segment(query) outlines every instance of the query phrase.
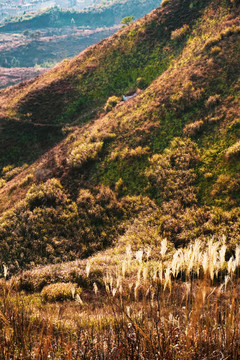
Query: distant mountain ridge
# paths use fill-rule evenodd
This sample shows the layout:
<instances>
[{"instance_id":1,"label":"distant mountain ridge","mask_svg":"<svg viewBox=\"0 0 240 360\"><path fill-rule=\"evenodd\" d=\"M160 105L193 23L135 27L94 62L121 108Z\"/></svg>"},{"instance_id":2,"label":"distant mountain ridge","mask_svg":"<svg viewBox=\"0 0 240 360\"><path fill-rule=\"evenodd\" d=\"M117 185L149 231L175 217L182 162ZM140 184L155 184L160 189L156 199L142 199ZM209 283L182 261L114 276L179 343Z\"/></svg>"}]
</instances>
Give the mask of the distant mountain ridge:
<instances>
[{"instance_id":1,"label":"distant mountain ridge","mask_svg":"<svg viewBox=\"0 0 240 360\"><path fill-rule=\"evenodd\" d=\"M0 32L17 31L22 31L32 29L39 29L49 27L51 28L67 26L80 26L94 28L102 26L110 27L120 23L121 19L127 16L132 16L136 19L140 18L160 5L161 1L159 0L114 0L108 4L92 6L81 11L73 10L66 10L56 7L34 13L29 13L25 15L6 20L2 25L0 23Z\"/></svg>"}]
</instances>

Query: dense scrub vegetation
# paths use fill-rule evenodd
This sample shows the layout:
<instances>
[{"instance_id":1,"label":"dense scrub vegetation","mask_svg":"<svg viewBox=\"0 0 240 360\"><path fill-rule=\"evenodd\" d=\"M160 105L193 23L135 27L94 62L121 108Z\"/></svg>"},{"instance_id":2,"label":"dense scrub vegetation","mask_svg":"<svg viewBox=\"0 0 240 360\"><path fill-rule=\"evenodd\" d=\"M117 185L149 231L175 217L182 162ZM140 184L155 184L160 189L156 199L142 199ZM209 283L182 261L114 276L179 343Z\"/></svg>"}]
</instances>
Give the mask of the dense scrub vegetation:
<instances>
[{"instance_id":1,"label":"dense scrub vegetation","mask_svg":"<svg viewBox=\"0 0 240 360\"><path fill-rule=\"evenodd\" d=\"M103 92L103 81L106 75L115 83L118 76L126 76L126 71L122 72L126 56L120 54L121 50L116 50L115 44L132 43L131 57L127 59L130 71L135 71L131 60L138 50L150 45L149 39L154 39L159 48L172 47L167 56L168 60L175 54L175 59L170 67L147 88L137 91L137 96L125 102L118 103L118 88L115 86L115 96L106 99L111 87L109 80L105 82L106 89L103 94L105 112L94 122L84 126L73 132L76 128L65 128L65 132L70 131L68 138L34 165L27 168L10 166L3 168L1 184L3 197L2 206L19 196L24 200L2 217L2 240L6 237L6 228L16 228L15 235L10 235L9 240L13 245L18 239L25 239L25 231L41 247L42 254L36 262L60 261L60 254L67 253L67 259L71 259L78 254L84 254L111 243L116 236L115 223L123 219L119 213L115 216L113 209L109 219L109 230L105 231L93 216L94 209L85 217L90 226L87 231L79 230L82 219L81 210L78 205L78 194L85 190L95 197L102 185L111 192L116 208L122 208L122 198L145 195L162 213L156 222L160 232L177 244L182 245L194 238L223 233L231 246L238 241L239 220L232 224L238 213L240 186L238 171L238 144L239 128L236 116L239 92L238 75L239 54L237 46L238 32L238 9L232 5L228 8L220 2L217 9L210 3L205 2L206 10L193 7L186 0L185 4L176 2L174 9L170 3L150 14L148 18L130 26L130 30L123 29L120 34L85 52L79 59L85 59L80 65L78 58L52 71L47 75L49 84L40 83L45 77L24 87L18 105L18 113L25 108L34 111L27 114L28 121L37 121L37 108L41 105L42 122L55 111L63 110L62 119L70 119L76 113L81 114L90 104L94 108L101 97L99 91ZM80 91L86 91L87 97L81 96L74 102L71 87L69 91L71 102L66 112L56 104L48 110L49 92L53 85L58 102L62 95L58 88L59 84L72 87L64 74L78 64L81 70L78 76L83 80ZM145 61L145 67L140 66L137 70L142 72L141 82L151 81L146 75L151 62L156 66L159 60L155 48ZM6 99L15 102L20 95L18 87L2 92L3 111ZM32 207L28 199L32 191L37 194L39 190L46 199ZM177 13L180 24L189 17L189 25L183 24L175 30L172 26L172 20ZM21 228L25 215L35 219L29 229ZM54 192L50 186L59 186L62 190L56 191L56 197L52 204L47 191ZM135 79L128 87L128 92L133 93L140 81L136 72ZM156 34L161 28L163 23L170 29L161 36ZM139 27L147 30L141 42ZM95 51L103 57L97 60L91 60ZM43 234L44 222L42 218L51 220ZM10 262L18 256L19 250L14 249ZM210 50L217 44L221 50L219 54ZM133 201L132 210L139 214L138 206ZM36 260L34 255L28 257L28 264ZM19 173L17 183L10 179ZM107 210L107 202L98 218ZM151 26L154 36L147 35ZM59 223L53 236L55 222ZM179 40L183 53L179 54ZM189 13L185 14L185 7L189 7ZM111 60L111 74L107 71L110 64ZM36 181L41 183L29 188ZM201 16L195 24L193 19ZM9 161L6 153L5 164ZM56 75L60 75L62 79L56 79ZM119 84L119 90L125 88ZM160 74L164 69L160 66ZM44 239L44 244L38 238ZM179 16L181 10L183 18Z\"/></svg>"}]
</instances>

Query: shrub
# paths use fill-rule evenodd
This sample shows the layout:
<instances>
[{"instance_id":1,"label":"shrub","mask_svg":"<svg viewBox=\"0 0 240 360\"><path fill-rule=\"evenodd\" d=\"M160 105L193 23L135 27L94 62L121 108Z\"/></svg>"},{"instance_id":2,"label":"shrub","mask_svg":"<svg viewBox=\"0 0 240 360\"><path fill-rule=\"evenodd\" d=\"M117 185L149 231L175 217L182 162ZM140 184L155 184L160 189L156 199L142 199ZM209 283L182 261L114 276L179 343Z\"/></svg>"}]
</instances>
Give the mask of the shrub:
<instances>
[{"instance_id":1,"label":"shrub","mask_svg":"<svg viewBox=\"0 0 240 360\"><path fill-rule=\"evenodd\" d=\"M183 38L188 32L190 28L189 27L188 25L184 24L182 27L173 31L172 30L171 36L171 40L179 40Z\"/></svg>"},{"instance_id":2,"label":"shrub","mask_svg":"<svg viewBox=\"0 0 240 360\"><path fill-rule=\"evenodd\" d=\"M162 0L161 5L163 7L167 6L171 1L172 0Z\"/></svg>"},{"instance_id":3,"label":"shrub","mask_svg":"<svg viewBox=\"0 0 240 360\"><path fill-rule=\"evenodd\" d=\"M211 48L211 53L212 55L216 55L220 53L221 52L221 48L219 46L215 46Z\"/></svg>"},{"instance_id":4,"label":"shrub","mask_svg":"<svg viewBox=\"0 0 240 360\"><path fill-rule=\"evenodd\" d=\"M145 89L147 87L147 83L145 79L141 77L139 77L138 79L137 77L136 84L137 88L141 89Z\"/></svg>"},{"instance_id":5,"label":"shrub","mask_svg":"<svg viewBox=\"0 0 240 360\"><path fill-rule=\"evenodd\" d=\"M204 123L203 120L199 120L189 124L187 124L183 130L183 133L188 136L195 136L199 133L202 128Z\"/></svg>"},{"instance_id":6,"label":"shrub","mask_svg":"<svg viewBox=\"0 0 240 360\"><path fill-rule=\"evenodd\" d=\"M213 186L213 191L212 189L211 195L214 197L218 195L222 195L221 196L225 195L229 195L229 194L233 195L240 190L240 176L233 176L222 174L221 174Z\"/></svg>"},{"instance_id":7,"label":"shrub","mask_svg":"<svg viewBox=\"0 0 240 360\"><path fill-rule=\"evenodd\" d=\"M116 96L112 96L110 97L109 97L105 105L104 110L107 112L111 111L121 100L121 98Z\"/></svg>"},{"instance_id":8,"label":"shrub","mask_svg":"<svg viewBox=\"0 0 240 360\"><path fill-rule=\"evenodd\" d=\"M102 149L103 143L101 140L100 142L88 143L81 143L77 145L75 142L75 147L71 152L67 160L68 163L71 167L76 168L81 168L84 164L90 160L94 160L97 159L98 155Z\"/></svg>"},{"instance_id":9,"label":"shrub","mask_svg":"<svg viewBox=\"0 0 240 360\"><path fill-rule=\"evenodd\" d=\"M6 181L4 179L0 178L0 189L5 185Z\"/></svg>"},{"instance_id":10,"label":"shrub","mask_svg":"<svg viewBox=\"0 0 240 360\"><path fill-rule=\"evenodd\" d=\"M206 108L210 108L210 109L214 107L218 104L220 100L220 96L219 94L215 94L215 95L209 97L205 104Z\"/></svg>"},{"instance_id":11,"label":"shrub","mask_svg":"<svg viewBox=\"0 0 240 360\"><path fill-rule=\"evenodd\" d=\"M121 193L121 191L122 191L124 187L124 183L122 178L119 178L117 182L115 184L115 190L117 194Z\"/></svg>"},{"instance_id":12,"label":"shrub","mask_svg":"<svg viewBox=\"0 0 240 360\"><path fill-rule=\"evenodd\" d=\"M219 33L218 35L207 40L205 44L205 48L208 49L216 45L221 39L221 37Z\"/></svg>"},{"instance_id":13,"label":"shrub","mask_svg":"<svg viewBox=\"0 0 240 360\"><path fill-rule=\"evenodd\" d=\"M8 173L10 171L14 169L14 165L8 165L4 167L3 167L2 171L2 175L4 175Z\"/></svg>"},{"instance_id":14,"label":"shrub","mask_svg":"<svg viewBox=\"0 0 240 360\"><path fill-rule=\"evenodd\" d=\"M170 98L170 99L173 105L178 108L182 110L184 110L187 106L192 105L193 101L195 101L200 100L205 89L201 88L195 88L192 82L193 81L186 81L186 82L182 84L182 86L177 88L175 93L174 91Z\"/></svg>"},{"instance_id":15,"label":"shrub","mask_svg":"<svg viewBox=\"0 0 240 360\"><path fill-rule=\"evenodd\" d=\"M105 225L107 230L108 225L117 220L113 219L114 215L118 215L121 214L121 206L118 202L115 193L108 187L101 185L95 189L95 194L93 194L87 189L81 189L78 196L77 203L79 210L79 214L81 218L85 218L89 225L92 223L91 227ZM95 221L98 220L98 223Z\"/></svg>"},{"instance_id":16,"label":"shrub","mask_svg":"<svg viewBox=\"0 0 240 360\"><path fill-rule=\"evenodd\" d=\"M149 208L148 204L151 200L140 197L122 198L118 200L115 193L108 187L102 185L92 189L81 189L76 203L71 200L57 179L51 179L45 183L32 186L27 193L26 197L14 208L4 213L0 219L0 265L4 263L8 265L10 273L39 264L56 263L73 260L80 257L88 256L93 252L110 245L119 235L123 228L121 223L131 217L135 216ZM39 285L26 283L26 287L40 287L47 284L49 273L39 277Z\"/></svg>"},{"instance_id":17,"label":"shrub","mask_svg":"<svg viewBox=\"0 0 240 360\"><path fill-rule=\"evenodd\" d=\"M200 159L200 154L196 144L189 139L184 141L179 138L175 138L171 143L170 148L165 150L163 154L155 154L150 160L151 167L146 170L146 175L158 193L161 201L168 201L172 200L179 201L183 206L195 203L197 202L196 194L196 190L193 185L196 179L196 175L193 169L192 169Z\"/></svg>"},{"instance_id":18,"label":"shrub","mask_svg":"<svg viewBox=\"0 0 240 360\"><path fill-rule=\"evenodd\" d=\"M225 154L226 159L229 160L233 158L239 157L240 153L240 141L237 141L237 142L228 148Z\"/></svg>"},{"instance_id":19,"label":"shrub","mask_svg":"<svg viewBox=\"0 0 240 360\"><path fill-rule=\"evenodd\" d=\"M117 160L115 159L119 159L121 160L134 158L139 157L141 157L148 154L150 149L148 146L144 147L138 146L138 147L130 149L129 147L126 147L121 150L117 151L113 151L110 156L110 160L113 161Z\"/></svg>"},{"instance_id":20,"label":"shrub","mask_svg":"<svg viewBox=\"0 0 240 360\"><path fill-rule=\"evenodd\" d=\"M12 180L11 179L19 174L29 166L26 164L22 165L24 166L19 167L15 167L15 169L13 165L12 165L4 167L2 171L3 177L6 181Z\"/></svg>"},{"instance_id":21,"label":"shrub","mask_svg":"<svg viewBox=\"0 0 240 360\"><path fill-rule=\"evenodd\" d=\"M34 175L30 174L28 175L24 178L18 182L18 186L21 188L22 187L24 187L29 184L33 181L33 176Z\"/></svg>"},{"instance_id":22,"label":"shrub","mask_svg":"<svg viewBox=\"0 0 240 360\"><path fill-rule=\"evenodd\" d=\"M29 190L25 198L25 201L29 208L32 210L37 207L52 207L56 208L59 205L63 203L67 203L67 198L66 194L65 194L62 186L58 179L52 178L45 183L38 185L34 184Z\"/></svg>"},{"instance_id":23,"label":"shrub","mask_svg":"<svg viewBox=\"0 0 240 360\"><path fill-rule=\"evenodd\" d=\"M236 132L237 129L240 129L240 118L235 118L230 124L228 128L228 132L232 131L235 132Z\"/></svg>"},{"instance_id":24,"label":"shrub","mask_svg":"<svg viewBox=\"0 0 240 360\"><path fill-rule=\"evenodd\" d=\"M131 244L131 248L138 250L140 246L144 246L148 245L156 249L156 254L155 252L156 259L159 255L159 248L162 238L159 230L161 222L161 214L159 209L154 209L152 207L150 212L149 210L149 214L139 216L134 219L126 229L123 236L119 237L119 243L127 244Z\"/></svg>"},{"instance_id":25,"label":"shrub","mask_svg":"<svg viewBox=\"0 0 240 360\"><path fill-rule=\"evenodd\" d=\"M41 295L44 301L48 302L52 302L69 300L74 299L77 294L80 295L81 293L81 287L80 289L77 285L70 282L68 283L58 283L52 284L45 286L41 292Z\"/></svg>"},{"instance_id":26,"label":"shrub","mask_svg":"<svg viewBox=\"0 0 240 360\"><path fill-rule=\"evenodd\" d=\"M225 39L233 35L236 35L240 33L240 26L234 25L232 26L230 26L222 30L221 33L207 40L205 44L205 48L207 49L214 46L215 45L221 40Z\"/></svg>"},{"instance_id":27,"label":"shrub","mask_svg":"<svg viewBox=\"0 0 240 360\"><path fill-rule=\"evenodd\" d=\"M79 251L82 247L81 242L77 242L78 216L77 207L75 203L71 201L66 193L57 179L52 179L41 185L33 185L29 190L24 200L18 203L16 207L4 213L0 220L0 261L12 266L14 271L18 267L25 267L32 262L37 263L46 263L50 261L60 261L73 258L73 243L74 245L74 251Z\"/></svg>"}]
</instances>

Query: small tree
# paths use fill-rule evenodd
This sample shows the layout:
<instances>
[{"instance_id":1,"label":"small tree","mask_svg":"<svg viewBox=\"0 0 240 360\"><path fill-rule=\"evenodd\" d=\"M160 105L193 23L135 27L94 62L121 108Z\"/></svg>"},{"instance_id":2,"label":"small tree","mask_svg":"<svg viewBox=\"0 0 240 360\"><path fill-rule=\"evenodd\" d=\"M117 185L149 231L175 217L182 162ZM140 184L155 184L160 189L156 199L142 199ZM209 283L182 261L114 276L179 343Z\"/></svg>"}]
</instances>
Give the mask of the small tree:
<instances>
[{"instance_id":1,"label":"small tree","mask_svg":"<svg viewBox=\"0 0 240 360\"><path fill-rule=\"evenodd\" d=\"M122 27L128 26L129 24L133 22L134 16L126 16L128 17L124 17L121 21Z\"/></svg>"},{"instance_id":2,"label":"small tree","mask_svg":"<svg viewBox=\"0 0 240 360\"><path fill-rule=\"evenodd\" d=\"M145 89L147 87L147 83L145 79L141 77L139 77L138 79L137 77L136 84L136 85L138 89Z\"/></svg>"},{"instance_id":3,"label":"small tree","mask_svg":"<svg viewBox=\"0 0 240 360\"><path fill-rule=\"evenodd\" d=\"M110 97L109 97L105 105L104 110L107 112L111 111L121 100L121 98L116 96L112 96Z\"/></svg>"}]
</instances>

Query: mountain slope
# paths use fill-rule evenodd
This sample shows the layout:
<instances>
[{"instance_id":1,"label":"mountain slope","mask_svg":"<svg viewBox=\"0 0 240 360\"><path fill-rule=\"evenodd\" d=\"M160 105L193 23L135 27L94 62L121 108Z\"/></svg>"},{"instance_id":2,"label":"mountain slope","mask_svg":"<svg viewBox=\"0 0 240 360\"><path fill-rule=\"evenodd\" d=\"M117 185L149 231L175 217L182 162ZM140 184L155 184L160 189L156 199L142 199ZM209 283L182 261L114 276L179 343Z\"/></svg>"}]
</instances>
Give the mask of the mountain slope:
<instances>
[{"instance_id":1,"label":"mountain slope","mask_svg":"<svg viewBox=\"0 0 240 360\"><path fill-rule=\"evenodd\" d=\"M70 105L75 108L72 117L79 125L88 111L97 109L114 89L116 95L135 84L135 80L125 87L117 82L119 74L127 80L129 74L134 71L133 60L137 50L141 49L139 67L134 76L143 75L150 82L147 76L152 57L154 66L159 65L155 72L160 74L145 90L139 91L137 96L119 104L109 112L94 120L80 126L62 142L29 167L2 171L4 180L11 179L0 190L0 207L6 211L0 219L1 261L12 265L12 271L39 263L58 262L86 256L111 244L117 244L119 237L124 235L124 241L132 243L136 246L149 244L157 249L159 238L166 237L175 246L183 246L193 240L224 236L228 245L229 256L239 238L239 205L240 195L239 160L239 64L240 60L239 47L240 22L238 5L219 1L206 1L202 10L196 9L187 1L170 1L162 8L155 11L147 17L100 44L89 49L69 63L63 64L34 81L1 92L1 105L5 113L17 108L20 120L27 108L31 113L26 123L30 126L38 126L51 119L53 125L59 115L71 115L59 105L65 100L65 109ZM73 95L78 83L81 96L85 85L86 95L92 100L77 108ZM150 42L152 31L159 48L165 48L162 59L152 48L152 53L146 53L155 44ZM124 54L119 63L113 63L113 55L118 51ZM179 27L172 25L172 16L178 14ZM123 75L124 58L129 66ZM144 23L147 29L140 35L142 28ZM115 75L114 66L119 70ZM168 65L161 63L167 59ZM146 52L145 62L142 55ZM124 42L125 48L119 48Z\"/></svg>"},{"instance_id":2,"label":"mountain slope","mask_svg":"<svg viewBox=\"0 0 240 360\"><path fill-rule=\"evenodd\" d=\"M64 61L44 76L38 77L35 81L31 81L0 92L0 112L2 116L14 118L29 122L61 125L74 123L78 124L98 116L97 114L111 95L120 95L135 88L137 78L142 77L147 85L168 68L174 58L180 55L188 33L182 35L181 41L171 41L171 34L175 29L180 28L186 23L193 24L199 16L201 10L207 3L203 2L189 9L190 1L186 2L180 2L155 10L143 19L122 30L115 35L85 51L71 61ZM32 161L27 155L30 145L27 140L23 147L19 142L17 131L4 121L4 133L13 133L12 145L21 155L22 162L16 165ZM5 159L1 166L16 162L16 158L9 143L9 150L6 160L4 150L0 148L0 159ZM52 145L56 140L52 138ZM40 155L36 151L36 158ZM42 141L39 147L43 148Z\"/></svg>"},{"instance_id":3,"label":"mountain slope","mask_svg":"<svg viewBox=\"0 0 240 360\"><path fill-rule=\"evenodd\" d=\"M68 64L63 64L36 80L1 92L2 115L9 148L12 152L14 140L25 136L25 151L15 151L16 166L7 162L10 157L6 150L0 183L0 261L3 277L0 282L0 358L39 359L173 359L240 359L240 288L239 284L240 254L240 180L239 172L240 144L240 113L239 109L240 85L240 1L212 0L201 2L202 9L196 9L198 2L170 0L147 17L100 44L89 49ZM75 87L83 95L85 90L92 102L84 107L76 108ZM31 154L31 163L25 165L30 139L35 146L35 154ZM68 97L61 92L60 84L70 85ZM129 74L135 74L129 83L121 83L120 79L128 80ZM173 10L180 25L173 25ZM32 113L23 117L28 106ZM48 106L59 106L50 113ZM124 102L117 95L126 94ZM14 135L14 125L19 131ZM59 108L64 99L66 104Z\"/></svg>"}]
</instances>

